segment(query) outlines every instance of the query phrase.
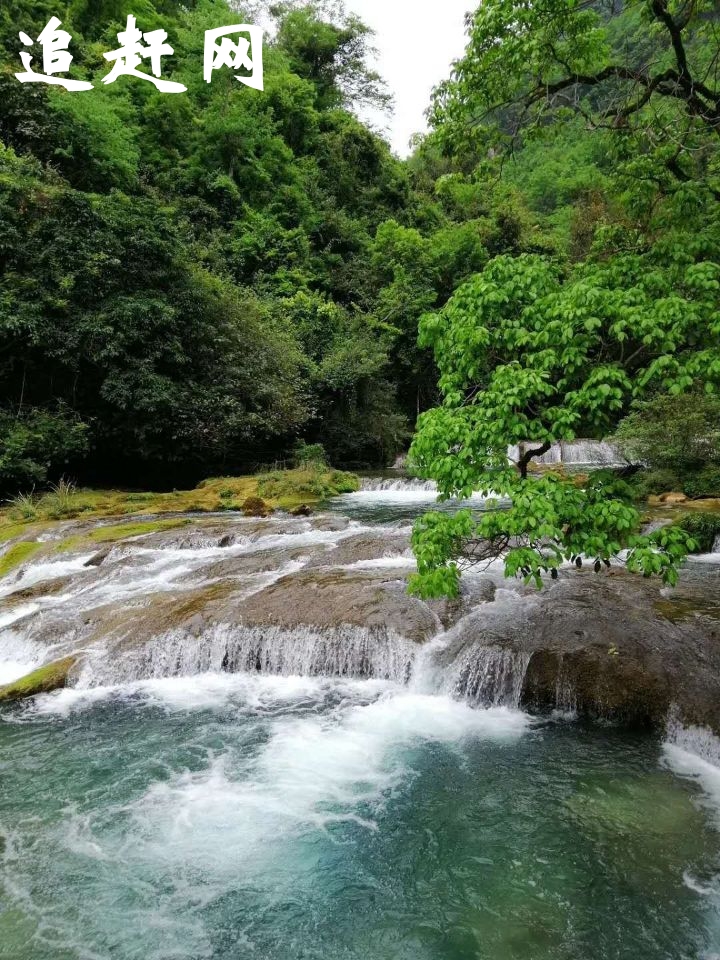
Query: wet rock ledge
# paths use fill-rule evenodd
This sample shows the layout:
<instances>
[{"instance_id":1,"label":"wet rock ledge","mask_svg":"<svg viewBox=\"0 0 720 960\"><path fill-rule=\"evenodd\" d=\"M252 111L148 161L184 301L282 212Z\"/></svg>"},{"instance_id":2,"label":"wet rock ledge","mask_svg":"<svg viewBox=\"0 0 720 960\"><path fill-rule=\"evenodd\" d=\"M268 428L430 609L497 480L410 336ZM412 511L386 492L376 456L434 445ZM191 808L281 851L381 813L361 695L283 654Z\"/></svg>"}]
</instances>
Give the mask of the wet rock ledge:
<instances>
[{"instance_id":1,"label":"wet rock ledge","mask_svg":"<svg viewBox=\"0 0 720 960\"><path fill-rule=\"evenodd\" d=\"M148 531L127 520L127 538L114 526L110 542L89 541L85 529L62 526L55 540L43 540L42 550L1 583L4 611L19 618L0 632L0 644L18 637L49 663L37 674L0 692L0 701L52 690L66 683L94 683L89 665L102 663L102 683L128 676L114 666L134 656L133 677L141 678L144 662L166 675L193 670L193 664L208 664L207 669L291 669L309 662L315 671L341 669L347 675L372 676L397 664L400 678L422 644L432 642L439 683L452 682L456 693L480 702L507 702L510 690L518 705L537 710L562 709L643 726L662 726L674 705L687 723L706 725L720 735L720 563L690 563L675 591L618 570L600 573L569 571L541 592L504 579L501 568L467 576L458 602L427 604L406 594L406 580L413 568L408 527L363 528L339 516L232 519L216 515ZM294 646L315 643L306 659L294 655ZM218 655L197 655L214 644L223 646ZM353 647L338 656L342 644Z\"/></svg>"}]
</instances>

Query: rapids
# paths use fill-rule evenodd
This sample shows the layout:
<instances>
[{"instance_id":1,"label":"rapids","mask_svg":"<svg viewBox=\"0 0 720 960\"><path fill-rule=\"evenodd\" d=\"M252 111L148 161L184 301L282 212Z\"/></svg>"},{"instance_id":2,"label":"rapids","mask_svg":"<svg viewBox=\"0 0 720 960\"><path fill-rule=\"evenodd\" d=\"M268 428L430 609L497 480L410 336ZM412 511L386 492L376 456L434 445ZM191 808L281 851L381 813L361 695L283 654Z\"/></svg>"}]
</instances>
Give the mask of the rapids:
<instances>
[{"instance_id":1,"label":"rapids","mask_svg":"<svg viewBox=\"0 0 720 960\"><path fill-rule=\"evenodd\" d=\"M608 652L614 626L628 612L640 645L644 628L655 650L659 623L668 634L658 661L665 670L680 642L698 642L698 664L708 660L702 638L716 612L718 564L700 562L689 571L678 602L651 591L639 608L635 581L566 579L547 598L504 581L499 567L469 577L460 603L427 605L406 595L404 578L413 570L406 519L433 502L434 490L379 483L330 505L331 512L311 519L198 517L186 526L119 542L99 555L82 544L81 529L67 524L56 536L78 538L70 552L48 551L0 583L0 683L57 656L78 655L69 688L0 709L0 958L11 960L616 960L709 960L720 952L720 741L672 711L666 738L578 719L586 689L577 664L617 665ZM549 647L566 630L547 682L551 709L531 715L526 702L548 672ZM592 590L598 640L581 635ZM564 611L542 634L551 601ZM671 603L673 620L655 610Z\"/></svg>"}]
</instances>

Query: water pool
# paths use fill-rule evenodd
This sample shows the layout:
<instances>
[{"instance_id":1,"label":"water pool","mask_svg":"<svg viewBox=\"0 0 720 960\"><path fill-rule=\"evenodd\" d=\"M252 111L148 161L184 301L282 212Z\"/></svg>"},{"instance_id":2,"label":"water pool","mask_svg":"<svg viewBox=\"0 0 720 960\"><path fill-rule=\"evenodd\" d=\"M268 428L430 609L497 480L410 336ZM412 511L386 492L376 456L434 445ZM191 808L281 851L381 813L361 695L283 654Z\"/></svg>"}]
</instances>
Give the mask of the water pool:
<instances>
[{"instance_id":1,"label":"water pool","mask_svg":"<svg viewBox=\"0 0 720 960\"><path fill-rule=\"evenodd\" d=\"M720 952L719 812L720 772L677 748L612 728L552 718L539 720L506 708L478 710L444 696L375 681L207 675L130 684L110 689L68 690L0 713L0 957L10 960L200 960L625 960L696 960Z\"/></svg>"}]
</instances>

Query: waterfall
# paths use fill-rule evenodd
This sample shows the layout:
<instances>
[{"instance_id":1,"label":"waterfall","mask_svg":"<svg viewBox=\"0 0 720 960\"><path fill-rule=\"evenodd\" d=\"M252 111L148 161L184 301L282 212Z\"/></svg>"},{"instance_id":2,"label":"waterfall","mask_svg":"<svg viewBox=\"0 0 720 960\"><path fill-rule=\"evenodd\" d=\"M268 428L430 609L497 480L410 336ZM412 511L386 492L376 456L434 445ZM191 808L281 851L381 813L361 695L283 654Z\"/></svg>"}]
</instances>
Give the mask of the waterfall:
<instances>
[{"instance_id":1,"label":"waterfall","mask_svg":"<svg viewBox=\"0 0 720 960\"><path fill-rule=\"evenodd\" d=\"M555 709L562 714L573 715L577 714L577 696L575 688L566 668L564 655L561 653L557 675L555 691Z\"/></svg>"},{"instance_id":2,"label":"waterfall","mask_svg":"<svg viewBox=\"0 0 720 960\"><path fill-rule=\"evenodd\" d=\"M415 492L422 492L437 493L437 486L434 481L428 481L410 478L393 478L389 479L377 478L363 478L361 490L372 492L400 492L404 491Z\"/></svg>"},{"instance_id":3,"label":"waterfall","mask_svg":"<svg viewBox=\"0 0 720 960\"><path fill-rule=\"evenodd\" d=\"M623 466L626 462L616 447L608 442L589 440L576 440L559 443L555 443L545 455L534 459L534 463L548 466L557 465L562 465L584 467L610 467ZM508 456L512 462L517 462L520 458L520 446L509 447ZM526 448L532 449L533 444L529 443Z\"/></svg>"},{"instance_id":4,"label":"waterfall","mask_svg":"<svg viewBox=\"0 0 720 960\"><path fill-rule=\"evenodd\" d=\"M713 544L712 553L716 554L720 554L720 533L715 539Z\"/></svg>"},{"instance_id":5,"label":"waterfall","mask_svg":"<svg viewBox=\"0 0 720 960\"><path fill-rule=\"evenodd\" d=\"M553 444L552 449L542 456L534 459L533 463L548 466L556 466L560 465L591 468L618 467L627 465L618 448L607 442L591 440L577 440ZM362 491L383 492L437 492L436 482L406 477L407 478L363 478L361 487ZM508 448L508 459L516 464L521 457L521 447L516 445ZM536 444L529 443L523 446L532 449Z\"/></svg>"},{"instance_id":6,"label":"waterfall","mask_svg":"<svg viewBox=\"0 0 720 960\"><path fill-rule=\"evenodd\" d=\"M720 740L709 729L696 726L685 726L682 722L678 709L672 708L667 724L665 744L684 751L716 767L720 767Z\"/></svg>"},{"instance_id":7,"label":"waterfall","mask_svg":"<svg viewBox=\"0 0 720 960\"><path fill-rule=\"evenodd\" d=\"M115 650L97 649L87 655L77 681L79 688L92 688L145 680L193 676L211 673L255 673L284 676L327 676L384 680L448 695L477 706L500 706L519 707L531 655L493 646L474 645L462 651L449 662L439 663L445 649L443 636L424 648L387 630L342 626L329 631L300 628L285 630L275 627L251 627L215 625L198 637L181 630L170 631L135 648Z\"/></svg>"},{"instance_id":8,"label":"waterfall","mask_svg":"<svg viewBox=\"0 0 720 960\"><path fill-rule=\"evenodd\" d=\"M476 645L462 652L448 668L442 683L443 691L451 695L462 698L475 705L487 706L507 706L518 708L521 700L525 679L531 658L529 654L493 646L486 647Z\"/></svg>"},{"instance_id":9,"label":"waterfall","mask_svg":"<svg viewBox=\"0 0 720 960\"><path fill-rule=\"evenodd\" d=\"M108 686L131 681L212 673L258 673L286 676L332 676L387 680L403 684L408 681L418 645L386 630L341 626L328 633L301 627L290 631L275 627L252 627L216 625L197 637L181 630L171 631L135 649L115 651L102 650L88 656L77 683L82 687Z\"/></svg>"}]
</instances>

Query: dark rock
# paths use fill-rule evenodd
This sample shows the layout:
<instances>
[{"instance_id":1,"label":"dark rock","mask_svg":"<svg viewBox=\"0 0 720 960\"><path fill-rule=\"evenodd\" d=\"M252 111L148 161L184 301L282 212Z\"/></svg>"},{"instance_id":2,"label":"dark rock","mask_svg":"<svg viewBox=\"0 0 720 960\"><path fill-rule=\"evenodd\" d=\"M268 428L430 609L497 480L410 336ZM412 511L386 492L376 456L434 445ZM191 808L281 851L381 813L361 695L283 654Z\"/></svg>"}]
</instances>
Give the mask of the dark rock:
<instances>
[{"instance_id":1,"label":"dark rock","mask_svg":"<svg viewBox=\"0 0 720 960\"><path fill-rule=\"evenodd\" d=\"M84 567L88 568L95 567L100 567L108 557L112 550L112 546L105 548L97 553L84 564Z\"/></svg>"},{"instance_id":2,"label":"dark rock","mask_svg":"<svg viewBox=\"0 0 720 960\"><path fill-rule=\"evenodd\" d=\"M674 704L685 722L709 726L720 734L720 605L708 601L708 595L720 595L720 570L709 569L698 578L690 574L676 591L663 590L662 585L616 570L599 576L589 571L568 574L535 595L503 597L476 610L457 625L454 640L443 657L450 661L474 647L493 647L530 655L520 703L532 709L572 708L587 716L624 721L639 726L662 726Z\"/></svg>"}]
</instances>

